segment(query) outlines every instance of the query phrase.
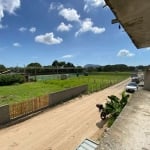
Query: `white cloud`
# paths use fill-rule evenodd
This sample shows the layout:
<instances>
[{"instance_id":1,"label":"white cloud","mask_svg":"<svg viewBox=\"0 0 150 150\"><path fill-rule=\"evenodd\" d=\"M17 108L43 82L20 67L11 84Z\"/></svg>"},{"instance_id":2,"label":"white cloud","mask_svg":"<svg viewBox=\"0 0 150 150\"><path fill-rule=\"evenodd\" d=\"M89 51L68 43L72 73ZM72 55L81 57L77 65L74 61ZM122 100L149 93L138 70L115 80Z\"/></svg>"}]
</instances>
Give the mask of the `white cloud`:
<instances>
[{"instance_id":1,"label":"white cloud","mask_svg":"<svg viewBox=\"0 0 150 150\"><path fill-rule=\"evenodd\" d=\"M49 33L45 33L44 35L39 35L35 37L35 41L41 43L49 45L59 44L64 41L63 40L63 39L59 37L56 37L55 39L53 32Z\"/></svg>"},{"instance_id":2,"label":"white cloud","mask_svg":"<svg viewBox=\"0 0 150 150\"><path fill-rule=\"evenodd\" d=\"M150 47L147 47L146 50L149 51L150 51Z\"/></svg>"},{"instance_id":3,"label":"white cloud","mask_svg":"<svg viewBox=\"0 0 150 150\"><path fill-rule=\"evenodd\" d=\"M19 30L21 32L23 32L27 30L28 29L24 27L20 27Z\"/></svg>"},{"instance_id":4,"label":"white cloud","mask_svg":"<svg viewBox=\"0 0 150 150\"><path fill-rule=\"evenodd\" d=\"M130 52L129 50L123 49L119 51L117 55L117 56L122 57L131 57L135 55L135 54Z\"/></svg>"},{"instance_id":5,"label":"white cloud","mask_svg":"<svg viewBox=\"0 0 150 150\"><path fill-rule=\"evenodd\" d=\"M105 1L103 0L84 0L85 3L84 8L85 11L90 11L90 9L95 8L102 6L103 6L105 5Z\"/></svg>"},{"instance_id":6,"label":"white cloud","mask_svg":"<svg viewBox=\"0 0 150 150\"><path fill-rule=\"evenodd\" d=\"M144 48L139 51L141 52L146 52L150 51L150 47L146 47L148 48Z\"/></svg>"},{"instance_id":7,"label":"white cloud","mask_svg":"<svg viewBox=\"0 0 150 150\"><path fill-rule=\"evenodd\" d=\"M77 10L69 8L64 8L59 11L59 15L63 16L67 21L75 21L80 22L80 16L77 11Z\"/></svg>"},{"instance_id":8,"label":"white cloud","mask_svg":"<svg viewBox=\"0 0 150 150\"><path fill-rule=\"evenodd\" d=\"M4 29L8 27L9 26L0 24L0 29Z\"/></svg>"},{"instance_id":9,"label":"white cloud","mask_svg":"<svg viewBox=\"0 0 150 150\"><path fill-rule=\"evenodd\" d=\"M21 3L21 1L19 0L0 0L0 22L4 16L4 12L7 12L11 14L15 14L15 10L20 7Z\"/></svg>"},{"instance_id":10,"label":"white cloud","mask_svg":"<svg viewBox=\"0 0 150 150\"><path fill-rule=\"evenodd\" d=\"M62 58L72 58L74 56L72 55L66 55L62 56Z\"/></svg>"},{"instance_id":11,"label":"white cloud","mask_svg":"<svg viewBox=\"0 0 150 150\"><path fill-rule=\"evenodd\" d=\"M18 42L12 44L14 45L12 46L16 47L20 47L21 46L20 43L16 43Z\"/></svg>"},{"instance_id":12,"label":"white cloud","mask_svg":"<svg viewBox=\"0 0 150 150\"><path fill-rule=\"evenodd\" d=\"M36 32L36 27L32 27L28 30L32 33Z\"/></svg>"},{"instance_id":13,"label":"white cloud","mask_svg":"<svg viewBox=\"0 0 150 150\"><path fill-rule=\"evenodd\" d=\"M61 31L61 32L65 31L69 31L72 27L72 25L70 24L67 25L62 22L61 22L59 26L57 27L57 31Z\"/></svg>"},{"instance_id":14,"label":"white cloud","mask_svg":"<svg viewBox=\"0 0 150 150\"><path fill-rule=\"evenodd\" d=\"M63 4L55 2L52 2L49 7L49 11L56 10L64 9L62 8L64 7Z\"/></svg>"},{"instance_id":15,"label":"white cloud","mask_svg":"<svg viewBox=\"0 0 150 150\"><path fill-rule=\"evenodd\" d=\"M77 36L82 33L84 33L90 31L94 33L95 34L100 34L104 32L105 32L105 28L103 27L104 28L93 26L93 23L90 18L86 18L81 24L81 28L75 33L75 36Z\"/></svg>"},{"instance_id":16,"label":"white cloud","mask_svg":"<svg viewBox=\"0 0 150 150\"><path fill-rule=\"evenodd\" d=\"M36 27L30 27L29 29L25 27L21 27L18 29L20 32L24 32L28 30L32 33L36 32Z\"/></svg>"}]
</instances>

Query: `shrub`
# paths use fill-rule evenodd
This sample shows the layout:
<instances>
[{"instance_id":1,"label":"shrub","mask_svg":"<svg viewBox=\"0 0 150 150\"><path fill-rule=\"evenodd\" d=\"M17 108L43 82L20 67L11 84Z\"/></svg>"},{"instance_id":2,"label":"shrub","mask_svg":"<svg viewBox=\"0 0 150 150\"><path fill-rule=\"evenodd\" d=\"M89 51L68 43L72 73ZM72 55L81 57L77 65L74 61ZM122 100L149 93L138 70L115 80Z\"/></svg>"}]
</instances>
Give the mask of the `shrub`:
<instances>
[{"instance_id":1,"label":"shrub","mask_svg":"<svg viewBox=\"0 0 150 150\"><path fill-rule=\"evenodd\" d=\"M108 124L107 124L109 128L112 125L115 120L119 115L122 110L127 103L128 101L129 96L127 93L126 95L124 91L122 94L122 96L120 100L117 96L113 95L109 96L108 95L109 101L106 102L105 107L102 105L97 105L99 104L95 105L99 108L99 111L101 111L101 119L104 120L105 120L108 115Z\"/></svg>"},{"instance_id":2,"label":"shrub","mask_svg":"<svg viewBox=\"0 0 150 150\"><path fill-rule=\"evenodd\" d=\"M9 74L5 75L0 75L0 86L9 85L15 84L18 83L23 83L24 81L24 76L19 74Z\"/></svg>"}]
</instances>

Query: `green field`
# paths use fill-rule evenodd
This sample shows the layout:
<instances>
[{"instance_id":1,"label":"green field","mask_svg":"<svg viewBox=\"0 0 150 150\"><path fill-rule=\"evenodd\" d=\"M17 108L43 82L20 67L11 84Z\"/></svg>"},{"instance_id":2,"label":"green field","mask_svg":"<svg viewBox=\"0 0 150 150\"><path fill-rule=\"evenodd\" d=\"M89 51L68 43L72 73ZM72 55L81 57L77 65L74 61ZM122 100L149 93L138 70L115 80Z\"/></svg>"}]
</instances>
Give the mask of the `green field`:
<instances>
[{"instance_id":1,"label":"green field","mask_svg":"<svg viewBox=\"0 0 150 150\"><path fill-rule=\"evenodd\" d=\"M18 84L9 86L1 86L0 89L0 105L10 104L27 100L29 100L38 96L40 96L59 91L73 87L85 84L88 84L88 93L92 93L93 92L98 91L112 85L121 81L129 77L129 73L121 73L118 72L114 73L108 73L90 74L89 76L85 76L81 75L78 77L72 77L65 80L55 79L43 80L39 80L36 82L31 82L22 84Z\"/></svg>"}]
</instances>

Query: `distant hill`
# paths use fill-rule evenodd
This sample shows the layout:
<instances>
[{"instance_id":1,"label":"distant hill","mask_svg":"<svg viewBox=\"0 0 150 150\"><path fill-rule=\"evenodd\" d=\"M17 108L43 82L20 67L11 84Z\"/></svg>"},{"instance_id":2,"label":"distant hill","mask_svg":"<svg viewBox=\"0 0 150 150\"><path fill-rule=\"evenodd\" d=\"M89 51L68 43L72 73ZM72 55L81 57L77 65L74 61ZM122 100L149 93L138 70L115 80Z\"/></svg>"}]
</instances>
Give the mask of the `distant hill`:
<instances>
[{"instance_id":1,"label":"distant hill","mask_svg":"<svg viewBox=\"0 0 150 150\"><path fill-rule=\"evenodd\" d=\"M100 65L92 64L87 64L83 67L86 68L95 68L100 67Z\"/></svg>"}]
</instances>

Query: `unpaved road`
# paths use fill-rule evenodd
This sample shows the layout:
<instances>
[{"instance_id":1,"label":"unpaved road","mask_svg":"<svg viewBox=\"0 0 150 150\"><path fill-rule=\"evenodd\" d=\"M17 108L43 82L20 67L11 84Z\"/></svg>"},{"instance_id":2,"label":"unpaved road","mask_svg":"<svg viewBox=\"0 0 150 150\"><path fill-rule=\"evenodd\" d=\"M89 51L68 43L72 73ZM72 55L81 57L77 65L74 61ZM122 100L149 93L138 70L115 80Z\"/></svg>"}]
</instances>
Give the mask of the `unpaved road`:
<instances>
[{"instance_id":1,"label":"unpaved road","mask_svg":"<svg viewBox=\"0 0 150 150\"><path fill-rule=\"evenodd\" d=\"M86 138L97 138L101 134L103 129L100 128L100 121L98 109L94 106L98 103L105 103L108 95L113 95L119 96L124 89L125 84L130 80L125 80L125 81L101 91L90 95L86 95L79 98L75 98L75 99L71 101L48 110L30 119L18 124L0 130L0 150L74 150L78 144Z\"/></svg>"}]
</instances>

